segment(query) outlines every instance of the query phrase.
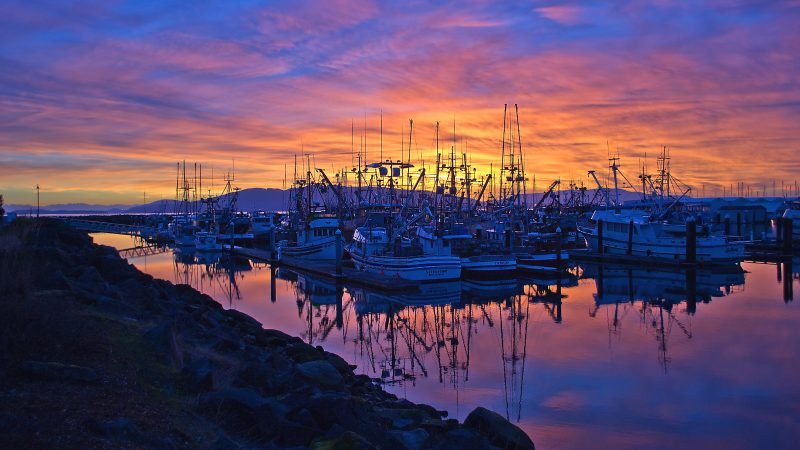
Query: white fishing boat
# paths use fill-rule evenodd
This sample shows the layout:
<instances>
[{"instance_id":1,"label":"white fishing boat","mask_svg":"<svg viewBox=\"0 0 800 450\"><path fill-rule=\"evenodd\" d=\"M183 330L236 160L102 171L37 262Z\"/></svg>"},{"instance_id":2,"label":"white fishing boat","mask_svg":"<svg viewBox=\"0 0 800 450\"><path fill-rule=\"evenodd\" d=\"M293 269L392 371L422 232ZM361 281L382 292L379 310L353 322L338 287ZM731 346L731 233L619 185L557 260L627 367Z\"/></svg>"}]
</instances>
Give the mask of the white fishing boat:
<instances>
[{"instance_id":1,"label":"white fishing boat","mask_svg":"<svg viewBox=\"0 0 800 450\"><path fill-rule=\"evenodd\" d=\"M276 228L279 222L279 215L276 213L270 213L263 211L255 211L250 215L251 232L255 238L266 236L275 231Z\"/></svg>"},{"instance_id":2,"label":"white fishing boat","mask_svg":"<svg viewBox=\"0 0 800 450\"><path fill-rule=\"evenodd\" d=\"M218 252L222 251L222 244L217 241L217 237L215 233L206 231L199 231L194 234L194 239L195 247L198 252Z\"/></svg>"},{"instance_id":3,"label":"white fishing boat","mask_svg":"<svg viewBox=\"0 0 800 450\"><path fill-rule=\"evenodd\" d=\"M599 239L602 232L602 253L608 255L624 255L673 261L685 261L687 249L686 226L675 226L662 221L652 221L647 211L631 210L596 210L591 217L589 226L579 228L579 232L584 236L590 249L595 252L600 252ZM729 241L725 236L713 234L706 230L697 230L696 241L696 261L705 263L739 262L744 256L745 252L744 241ZM598 226L602 222L602 231Z\"/></svg>"},{"instance_id":4,"label":"white fishing boat","mask_svg":"<svg viewBox=\"0 0 800 450\"><path fill-rule=\"evenodd\" d=\"M436 228L432 226L417 228L417 234L424 254L438 256L456 256L460 259L462 276L469 278L512 278L517 267L517 261L513 254L492 253L484 254L472 244L479 244L475 237L464 230L444 233L441 237L437 236Z\"/></svg>"},{"instance_id":5,"label":"white fishing boat","mask_svg":"<svg viewBox=\"0 0 800 450\"><path fill-rule=\"evenodd\" d=\"M314 260L334 260L337 258L336 247L336 232L339 228L339 221L335 218L314 218L306 226L297 231L297 237L296 242L292 243L286 240L282 241L278 244L278 259L290 258Z\"/></svg>"},{"instance_id":6,"label":"white fishing boat","mask_svg":"<svg viewBox=\"0 0 800 450\"><path fill-rule=\"evenodd\" d=\"M192 216L177 216L169 225L169 229L172 235L175 244L182 247L195 247L195 235L198 230L198 227L194 225Z\"/></svg>"},{"instance_id":7,"label":"white fishing boat","mask_svg":"<svg viewBox=\"0 0 800 450\"><path fill-rule=\"evenodd\" d=\"M396 256L397 252L390 248L388 235L384 227L360 227L355 230L353 243L347 248L357 270L408 280L424 282L458 279L461 275L461 261L458 257L446 255L440 256L409 252L409 255Z\"/></svg>"}]
</instances>

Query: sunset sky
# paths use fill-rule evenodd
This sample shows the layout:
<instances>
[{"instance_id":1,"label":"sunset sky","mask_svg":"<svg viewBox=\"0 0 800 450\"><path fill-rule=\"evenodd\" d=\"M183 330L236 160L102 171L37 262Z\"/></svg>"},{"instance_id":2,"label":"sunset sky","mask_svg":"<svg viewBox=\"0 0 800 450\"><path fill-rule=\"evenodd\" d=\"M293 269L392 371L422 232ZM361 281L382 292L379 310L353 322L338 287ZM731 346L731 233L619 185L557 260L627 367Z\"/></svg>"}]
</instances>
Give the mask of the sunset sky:
<instances>
[{"instance_id":1,"label":"sunset sky","mask_svg":"<svg viewBox=\"0 0 800 450\"><path fill-rule=\"evenodd\" d=\"M235 160L239 187L281 187L285 166L301 151L312 154L317 166L328 169L351 165L351 121L355 121L355 143L358 148L365 121L368 158L377 159L380 117L383 110L384 156L400 156L401 130L408 132L408 119L414 119L413 157L433 161L434 122L442 121L441 140L451 142L454 119L459 152L467 146L480 172L499 158L504 103L519 104L522 141L529 173L543 186L557 177L589 183L585 171L605 168L608 148L621 154L623 170L635 175L640 157L654 155L663 144L671 149L673 172L699 191L743 181L757 189L800 179L800 1L712 0L707 1L443 2L376 2L365 0L242 2L129 1L4 1L0 21L0 191L9 203L35 203L35 184L42 186L42 202L132 203L174 196L176 160L203 162L205 177L213 167L217 178Z\"/></svg>"}]
</instances>

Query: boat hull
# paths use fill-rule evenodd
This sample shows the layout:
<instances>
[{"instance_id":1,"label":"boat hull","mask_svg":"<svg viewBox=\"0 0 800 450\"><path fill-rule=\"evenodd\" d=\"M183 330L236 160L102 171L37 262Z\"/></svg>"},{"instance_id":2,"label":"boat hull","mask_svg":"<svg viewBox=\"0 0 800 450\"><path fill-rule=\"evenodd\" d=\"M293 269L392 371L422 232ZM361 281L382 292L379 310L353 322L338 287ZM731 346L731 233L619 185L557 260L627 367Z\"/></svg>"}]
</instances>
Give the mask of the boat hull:
<instances>
[{"instance_id":1,"label":"boat hull","mask_svg":"<svg viewBox=\"0 0 800 450\"><path fill-rule=\"evenodd\" d=\"M633 240L630 245L630 255L628 251L628 242L622 240L604 236L603 243L603 253L609 255L627 255L635 257L671 261L684 261L686 257L686 248L685 241L681 239L659 238L652 241L644 242ZM721 241L717 243L706 243L698 237L696 248L696 261L703 263L724 263L741 261L745 257L744 243L734 243ZM581 233L584 237L590 250L594 252L599 252L599 244L597 235L592 230L580 229Z\"/></svg>"},{"instance_id":2,"label":"boat hull","mask_svg":"<svg viewBox=\"0 0 800 450\"><path fill-rule=\"evenodd\" d=\"M278 259L281 260L285 258L313 260L317 261L322 260L333 261L337 259L335 238L330 240L322 242L316 242L312 244L308 244L293 246L286 245L278 247Z\"/></svg>"},{"instance_id":3,"label":"boat hull","mask_svg":"<svg viewBox=\"0 0 800 450\"><path fill-rule=\"evenodd\" d=\"M517 260L513 256L497 255L484 255L478 256L461 258L462 277L467 278L490 279L505 279L514 277L514 272L517 267Z\"/></svg>"},{"instance_id":4,"label":"boat hull","mask_svg":"<svg viewBox=\"0 0 800 450\"><path fill-rule=\"evenodd\" d=\"M424 282L433 281L454 280L461 278L461 261L459 257L443 256L397 257L381 256L373 256L365 257L355 252L350 252L356 269L367 272L411 281Z\"/></svg>"},{"instance_id":5,"label":"boat hull","mask_svg":"<svg viewBox=\"0 0 800 450\"><path fill-rule=\"evenodd\" d=\"M569 254L565 251L561 251L559 256L559 252L553 252L526 254L517 254L517 268L522 271L530 272L549 273L557 273L566 270Z\"/></svg>"}]
</instances>

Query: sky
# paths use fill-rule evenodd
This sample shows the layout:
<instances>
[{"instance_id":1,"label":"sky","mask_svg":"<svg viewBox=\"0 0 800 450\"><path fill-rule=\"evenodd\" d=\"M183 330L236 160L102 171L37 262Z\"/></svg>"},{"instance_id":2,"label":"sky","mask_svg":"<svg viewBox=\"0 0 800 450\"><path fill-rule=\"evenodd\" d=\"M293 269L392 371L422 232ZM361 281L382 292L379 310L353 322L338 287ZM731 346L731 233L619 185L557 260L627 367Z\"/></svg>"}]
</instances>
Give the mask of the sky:
<instances>
[{"instance_id":1,"label":"sky","mask_svg":"<svg viewBox=\"0 0 800 450\"><path fill-rule=\"evenodd\" d=\"M435 123L439 120L441 145L466 151L479 173L500 160L504 104L518 105L521 138L528 174L541 188L556 178L591 184L587 170L605 171L609 152L620 155L622 170L634 178L645 155L651 168L662 145L670 149L672 172L700 193L711 194L738 182L769 193L800 178L800 0L615 1L381 2L367 0L291 1L5 1L0 19L0 191L9 203L35 203L35 184L41 185L42 203L133 203L174 197L176 161L202 162L206 187L213 167L216 189L234 164L239 187L282 187L285 172L292 176L294 155L308 154L314 165L332 172L352 167L352 150L366 140L366 158L379 159L382 121L383 157L399 158L413 119L412 159L435 160Z\"/></svg>"}]
</instances>

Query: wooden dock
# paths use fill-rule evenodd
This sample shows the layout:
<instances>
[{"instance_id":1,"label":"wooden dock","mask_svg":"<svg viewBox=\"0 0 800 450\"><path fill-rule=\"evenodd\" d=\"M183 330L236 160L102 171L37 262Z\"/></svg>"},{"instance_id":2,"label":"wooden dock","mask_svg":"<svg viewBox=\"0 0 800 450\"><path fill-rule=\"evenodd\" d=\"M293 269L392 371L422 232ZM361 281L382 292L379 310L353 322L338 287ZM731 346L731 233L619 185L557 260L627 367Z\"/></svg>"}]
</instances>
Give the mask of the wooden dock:
<instances>
[{"instance_id":1,"label":"wooden dock","mask_svg":"<svg viewBox=\"0 0 800 450\"><path fill-rule=\"evenodd\" d=\"M268 250L239 247L234 247L234 253L251 258L267 262L278 267L282 266L313 274L334 280L338 282L373 289L399 291L412 291L418 289L419 283L412 281L361 271L351 267L343 266L340 274L336 273L335 263L320 261L299 260L288 258L283 258L279 261L272 259L272 252Z\"/></svg>"},{"instance_id":2,"label":"wooden dock","mask_svg":"<svg viewBox=\"0 0 800 450\"><path fill-rule=\"evenodd\" d=\"M157 235L158 231L156 228L152 227L105 222L89 220L85 220L75 217L55 217L55 219L61 220L75 229L92 233L106 233L127 235L134 236L138 236L147 239L152 239Z\"/></svg>"}]
</instances>

